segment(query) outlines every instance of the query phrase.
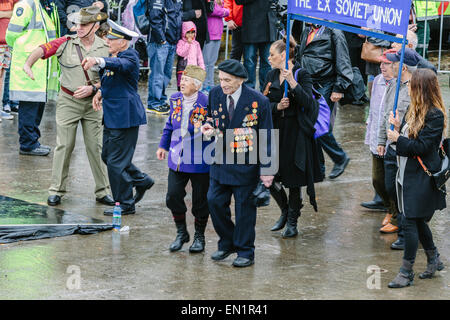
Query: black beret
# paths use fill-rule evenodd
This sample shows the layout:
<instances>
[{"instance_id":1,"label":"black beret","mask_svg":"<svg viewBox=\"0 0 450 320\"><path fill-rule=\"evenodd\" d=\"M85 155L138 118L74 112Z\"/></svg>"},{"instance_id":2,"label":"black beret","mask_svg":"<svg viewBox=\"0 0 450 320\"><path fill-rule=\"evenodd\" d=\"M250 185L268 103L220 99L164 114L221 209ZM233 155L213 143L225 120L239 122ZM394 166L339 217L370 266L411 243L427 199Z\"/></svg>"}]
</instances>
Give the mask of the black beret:
<instances>
[{"instance_id":1,"label":"black beret","mask_svg":"<svg viewBox=\"0 0 450 320\"><path fill-rule=\"evenodd\" d=\"M222 71L240 78L246 79L248 78L248 74L244 66L238 61L234 59L228 59L219 64L218 69Z\"/></svg>"}]
</instances>

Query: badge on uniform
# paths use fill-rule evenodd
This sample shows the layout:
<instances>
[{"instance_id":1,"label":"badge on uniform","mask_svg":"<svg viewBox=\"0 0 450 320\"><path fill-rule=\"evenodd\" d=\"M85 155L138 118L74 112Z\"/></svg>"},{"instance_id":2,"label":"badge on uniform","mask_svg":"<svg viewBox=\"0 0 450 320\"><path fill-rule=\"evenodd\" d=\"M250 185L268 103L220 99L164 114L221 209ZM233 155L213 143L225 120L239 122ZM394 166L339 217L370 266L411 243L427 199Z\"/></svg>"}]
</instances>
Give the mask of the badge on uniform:
<instances>
[{"instance_id":1,"label":"badge on uniform","mask_svg":"<svg viewBox=\"0 0 450 320\"><path fill-rule=\"evenodd\" d=\"M17 17L20 17L23 13L24 9L22 7L18 7L20 8L17 8L16 13Z\"/></svg>"}]
</instances>

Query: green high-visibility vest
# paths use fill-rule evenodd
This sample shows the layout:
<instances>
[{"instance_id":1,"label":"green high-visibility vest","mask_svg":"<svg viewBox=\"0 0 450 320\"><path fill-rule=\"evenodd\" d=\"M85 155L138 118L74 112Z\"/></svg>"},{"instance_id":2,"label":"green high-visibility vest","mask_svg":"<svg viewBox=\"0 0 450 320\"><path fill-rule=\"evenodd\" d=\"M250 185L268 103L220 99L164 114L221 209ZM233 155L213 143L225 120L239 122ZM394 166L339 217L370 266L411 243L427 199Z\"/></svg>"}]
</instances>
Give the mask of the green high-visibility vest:
<instances>
[{"instance_id":1,"label":"green high-visibility vest","mask_svg":"<svg viewBox=\"0 0 450 320\"><path fill-rule=\"evenodd\" d=\"M438 10L439 6L439 2L431 1L414 1L414 4L416 12L416 16L418 21L424 21L426 16L427 20L431 20L435 19L439 17Z\"/></svg>"},{"instance_id":2,"label":"green high-visibility vest","mask_svg":"<svg viewBox=\"0 0 450 320\"><path fill-rule=\"evenodd\" d=\"M38 46L53 40L59 37L59 18L56 5L51 2L52 12L50 16L42 6L39 0L21 0L14 6L13 13L6 34L6 41L13 49L11 64L10 81L10 99L20 101L44 102L56 99L59 89L59 68L57 57L54 56L47 60L40 59L35 63L32 69L35 80L30 79L22 69L28 56Z\"/></svg>"}]
</instances>

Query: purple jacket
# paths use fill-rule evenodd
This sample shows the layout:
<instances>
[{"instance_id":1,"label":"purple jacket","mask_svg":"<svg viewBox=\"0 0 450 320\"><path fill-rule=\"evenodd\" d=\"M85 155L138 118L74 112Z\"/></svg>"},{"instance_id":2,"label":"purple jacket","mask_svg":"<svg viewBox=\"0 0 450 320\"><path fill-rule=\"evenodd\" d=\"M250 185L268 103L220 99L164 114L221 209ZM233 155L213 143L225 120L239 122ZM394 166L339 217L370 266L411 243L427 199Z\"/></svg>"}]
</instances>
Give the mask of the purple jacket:
<instances>
[{"instance_id":1,"label":"purple jacket","mask_svg":"<svg viewBox=\"0 0 450 320\"><path fill-rule=\"evenodd\" d=\"M160 142L159 147L169 151L168 158L168 164L169 168L175 171L190 173L205 173L209 172L209 165L204 162L203 151L212 141L202 141L203 137L200 127L206 120L208 100L207 96L199 91L197 100L194 104L189 116L188 131L183 138L181 134L181 123L183 108L182 104L183 95L180 91L171 96L170 101L170 112Z\"/></svg>"},{"instance_id":2,"label":"purple jacket","mask_svg":"<svg viewBox=\"0 0 450 320\"><path fill-rule=\"evenodd\" d=\"M223 31L223 18L228 16L229 14L229 10L224 8L223 4L219 6L216 2L214 9L214 11L210 14L208 14L207 20L209 33L210 37L210 40L221 40L222 35Z\"/></svg>"}]
</instances>

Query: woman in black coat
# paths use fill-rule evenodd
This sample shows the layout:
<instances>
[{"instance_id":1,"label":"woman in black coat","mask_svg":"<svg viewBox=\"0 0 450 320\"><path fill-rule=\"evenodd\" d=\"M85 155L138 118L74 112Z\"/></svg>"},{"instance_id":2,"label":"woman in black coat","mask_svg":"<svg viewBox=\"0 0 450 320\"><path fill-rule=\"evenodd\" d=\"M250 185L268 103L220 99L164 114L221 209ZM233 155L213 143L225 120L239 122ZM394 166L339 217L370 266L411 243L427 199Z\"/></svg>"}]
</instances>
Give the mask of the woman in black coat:
<instances>
[{"instance_id":1,"label":"woman in black coat","mask_svg":"<svg viewBox=\"0 0 450 320\"><path fill-rule=\"evenodd\" d=\"M396 143L396 149L399 167L397 174L397 195L400 214L403 214L403 223L405 242L405 247L402 266L399 273L393 281L388 284L389 288L399 288L411 285L414 277L412 267L415 261L419 239L425 251L427 258L427 270L419 275L420 279L431 278L436 271L444 268L434 243L432 234L428 224L436 210L441 210L446 207L445 194L437 188L432 177L425 172L425 168L432 173L440 171L442 161L439 152L442 139L446 136L446 130L447 116L438 81L434 72L428 69L418 69L413 75L411 80L408 84L411 98L411 102L401 126L399 121L395 119L391 113L390 122L396 126L394 131L388 130L388 139ZM423 161L424 168L419 162L419 158Z\"/></svg>"},{"instance_id":2,"label":"woman in black coat","mask_svg":"<svg viewBox=\"0 0 450 320\"><path fill-rule=\"evenodd\" d=\"M264 93L269 99L271 104L274 125L274 129L279 129L279 170L274 183L269 190L282 211L280 218L271 230L274 231L282 229L287 222L287 226L282 235L284 238L293 237L298 234L297 223L302 205L301 192L301 186L307 186L310 202L317 212L317 206L315 198L314 182L322 181L316 143L314 139L314 125L318 117L319 105L313 97L312 88L312 79L306 69L299 69L295 80L296 71L300 68L293 65L296 43L291 38L289 58L289 68L285 70L286 44L286 39L274 42L270 48L269 61L273 69L267 75ZM285 80L289 85L288 96L284 97ZM289 188L289 199L283 187Z\"/></svg>"}]
</instances>

